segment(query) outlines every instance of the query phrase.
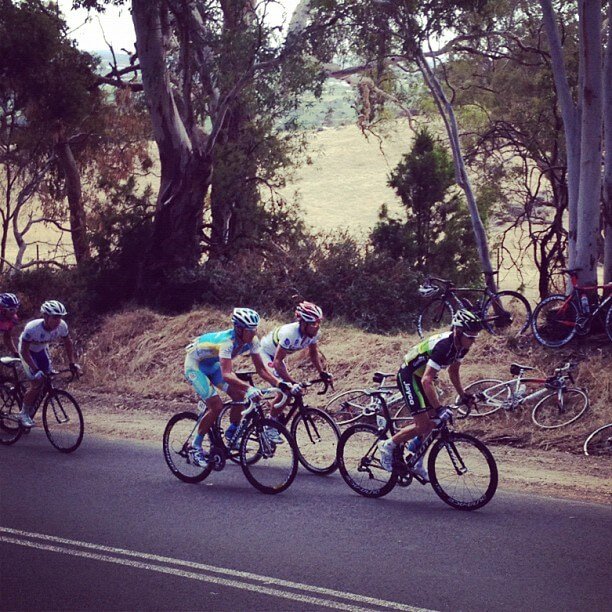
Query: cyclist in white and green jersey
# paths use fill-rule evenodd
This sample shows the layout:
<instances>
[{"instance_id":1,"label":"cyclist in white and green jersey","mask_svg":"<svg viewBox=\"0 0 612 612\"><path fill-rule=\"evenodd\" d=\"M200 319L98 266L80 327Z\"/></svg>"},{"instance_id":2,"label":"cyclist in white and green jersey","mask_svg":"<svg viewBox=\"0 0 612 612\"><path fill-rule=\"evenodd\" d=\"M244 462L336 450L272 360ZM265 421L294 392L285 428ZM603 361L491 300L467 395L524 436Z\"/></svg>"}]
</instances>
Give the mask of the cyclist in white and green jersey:
<instances>
[{"instance_id":1,"label":"cyclist in white and green jersey","mask_svg":"<svg viewBox=\"0 0 612 612\"><path fill-rule=\"evenodd\" d=\"M469 310L461 309L454 314L449 332L434 335L424 340L414 347L405 355L404 362L397 375L398 385L407 404L414 418L414 424L404 427L390 439L379 443L379 449L382 466L392 472L392 458L395 447L410 440L409 449L414 451L435 426L432 418L441 407L435 386L435 380L442 369L448 368L450 379L461 399L466 404L473 401L473 397L465 393L460 376L461 362L470 349L483 326L481 319ZM428 481L428 475L422 459L412 468L423 480Z\"/></svg>"}]
</instances>

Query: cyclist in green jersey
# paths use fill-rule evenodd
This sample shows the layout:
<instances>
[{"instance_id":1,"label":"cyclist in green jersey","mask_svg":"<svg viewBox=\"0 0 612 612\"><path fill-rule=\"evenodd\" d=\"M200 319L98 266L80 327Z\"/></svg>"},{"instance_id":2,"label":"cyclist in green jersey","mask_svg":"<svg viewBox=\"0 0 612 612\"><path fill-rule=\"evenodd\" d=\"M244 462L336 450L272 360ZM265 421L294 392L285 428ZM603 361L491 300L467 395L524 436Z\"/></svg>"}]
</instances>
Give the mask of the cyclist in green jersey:
<instances>
[{"instance_id":1,"label":"cyclist in green jersey","mask_svg":"<svg viewBox=\"0 0 612 612\"><path fill-rule=\"evenodd\" d=\"M441 408L435 385L435 380L442 369L448 368L450 380L464 403L468 404L473 401L473 397L465 393L461 382L460 373L461 361L468 352L483 327L482 320L469 310L461 309L454 314L451 325L451 331L431 336L412 348L406 355L397 376L398 384L406 403L414 418L414 423L403 428L390 439L379 443L380 462L386 470L393 471L392 458L395 447L410 440L409 449L414 451L436 425L432 419ZM414 466L414 471L425 481L430 481L422 459Z\"/></svg>"}]
</instances>

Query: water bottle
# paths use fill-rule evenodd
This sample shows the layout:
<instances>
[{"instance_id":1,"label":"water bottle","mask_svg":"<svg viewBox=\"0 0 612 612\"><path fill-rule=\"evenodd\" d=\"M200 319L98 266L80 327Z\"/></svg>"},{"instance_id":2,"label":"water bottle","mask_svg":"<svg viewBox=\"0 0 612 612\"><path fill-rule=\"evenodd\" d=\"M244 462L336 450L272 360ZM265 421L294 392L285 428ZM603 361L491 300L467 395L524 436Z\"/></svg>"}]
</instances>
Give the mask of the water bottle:
<instances>
[{"instance_id":1,"label":"water bottle","mask_svg":"<svg viewBox=\"0 0 612 612\"><path fill-rule=\"evenodd\" d=\"M584 314L588 314L590 310L590 306L588 296L584 294L583 294L580 299L581 306L583 315Z\"/></svg>"},{"instance_id":2,"label":"water bottle","mask_svg":"<svg viewBox=\"0 0 612 612\"><path fill-rule=\"evenodd\" d=\"M385 417L381 415L377 415L376 418L377 426L379 430L384 430L387 424Z\"/></svg>"}]
</instances>

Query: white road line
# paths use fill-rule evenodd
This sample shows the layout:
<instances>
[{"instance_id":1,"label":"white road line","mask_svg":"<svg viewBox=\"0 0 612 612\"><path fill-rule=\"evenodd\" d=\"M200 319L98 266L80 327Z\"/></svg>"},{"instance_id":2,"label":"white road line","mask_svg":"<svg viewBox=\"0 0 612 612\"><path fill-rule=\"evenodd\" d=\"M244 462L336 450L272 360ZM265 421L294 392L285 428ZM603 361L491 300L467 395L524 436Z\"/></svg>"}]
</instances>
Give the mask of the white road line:
<instances>
[{"instance_id":1,"label":"white road line","mask_svg":"<svg viewBox=\"0 0 612 612\"><path fill-rule=\"evenodd\" d=\"M10 534L18 537L0 536L0 541L8 543L103 561L180 576L276 596L321 606L347 610L362 609L364 604L386 609L401 610L412 612L427 612L423 609L396 602L378 599L362 595L334 590L255 574L247 572L181 560L168 557L100 545L43 534L24 531L0 526L0 533ZM117 557L113 554L169 564L209 573L205 574ZM343 600L339 602L310 596L310 592ZM67 545L64 547L29 541L33 539ZM244 581L239 581L212 575L211 573L240 578ZM92 553L66 546L90 549L98 552ZM291 591L264 586L260 583L293 590ZM296 589L308 594L296 593ZM245 579L259 584L244 582ZM100 554L100 551L111 555Z\"/></svg>"}]
</instances>

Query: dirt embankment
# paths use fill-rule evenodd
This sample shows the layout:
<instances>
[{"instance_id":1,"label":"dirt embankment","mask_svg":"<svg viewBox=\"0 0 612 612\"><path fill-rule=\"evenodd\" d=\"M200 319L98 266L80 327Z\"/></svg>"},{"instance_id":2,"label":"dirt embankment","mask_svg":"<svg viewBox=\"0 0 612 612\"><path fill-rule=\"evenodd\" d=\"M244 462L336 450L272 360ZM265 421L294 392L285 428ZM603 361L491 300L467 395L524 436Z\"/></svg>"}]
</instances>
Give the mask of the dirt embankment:
<instances>
[{"instance_id":1,"label":"dirt embankment","mask_svg":"<svg viewBox=\"0 0 612 612\"><path fill-rule=\"evenodd\" d=\"M583 457L580 453L586 435L601 424L612 421L612 354L608 344L574 347L573 352L545 351L529 338L511 344L484 334L462 365L463 383L482 378L508 379L510 362L518 362L536 367L536 375L545 376L567 358L581 361L575 384L588 390L591 405L586 414L574 424L557 430L540 430L530 420L531 405L516 412L458 422L458 428L471 431L493 444L500 466L503 486L514 490L603 502L612 500L612 459ZM227 314L213 309L201 309L185 315L166 317L142 309L111 316L90 340L84 359L86 373L80 394L87 406L88 432L97 434L160 442L165 422L176 411L193 408L196 398L182 376L184 348L191 338L206 331L227 328ZM336 391L370 386L374 370L396 372L403 354L419 340L415 334L385 335L370 334L340 324L325 322L321 348L336 379ZM315 376L302 355L293 357L292 366L304 379ZM449 402L454 397L446 374L441 375L441 390ZM285 321L270 317L263 326L263 332ZM251 361L243 358L236 363L237 369L250 367ZM310 401L323 406L326 400L312 393Z\"/></svg>"}]
</instances>

